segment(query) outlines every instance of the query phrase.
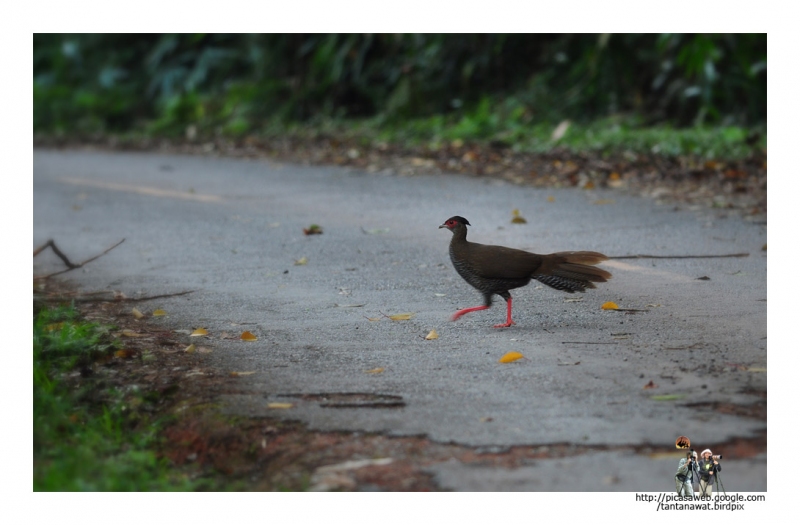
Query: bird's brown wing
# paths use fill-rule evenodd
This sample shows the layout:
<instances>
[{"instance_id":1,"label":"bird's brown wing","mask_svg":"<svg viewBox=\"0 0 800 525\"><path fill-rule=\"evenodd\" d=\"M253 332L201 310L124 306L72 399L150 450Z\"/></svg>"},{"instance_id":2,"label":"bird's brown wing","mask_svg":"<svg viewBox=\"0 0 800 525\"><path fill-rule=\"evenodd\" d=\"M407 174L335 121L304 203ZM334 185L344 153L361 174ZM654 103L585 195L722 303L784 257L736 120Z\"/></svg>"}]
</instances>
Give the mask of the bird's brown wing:
<instances>
[{"instance_id":1,"label":"bird's brown wing","mask_svg":"<svg viewBox=\"0 0 800 525\"><path fill-rule=\"evenodd\" d=\"M477 275L487 279L520 279L529 278L542 265L542 256L521 250L500 246L484 245L477 243L470 243L469 247L470 255L470 263Z\"/></svg>"}]
</instances>

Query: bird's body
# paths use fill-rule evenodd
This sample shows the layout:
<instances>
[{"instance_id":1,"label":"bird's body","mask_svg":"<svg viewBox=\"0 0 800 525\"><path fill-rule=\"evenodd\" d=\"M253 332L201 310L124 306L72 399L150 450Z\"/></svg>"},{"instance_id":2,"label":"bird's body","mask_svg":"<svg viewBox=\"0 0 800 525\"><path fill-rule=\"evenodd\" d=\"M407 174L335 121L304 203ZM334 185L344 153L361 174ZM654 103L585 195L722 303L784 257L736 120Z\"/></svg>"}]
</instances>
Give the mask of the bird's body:
<instances>
[{"instance_id":1,"label":"bird's body","mask_svg":"<svg viewBox=\"0 0 800 525\"><path fill-rule=\"evenodd\" d=\"M527 285L533 278L553 288L571 293L578 291L583 292L588 288L595 288L594 282L605 282L612 276L609 272L593 266L607 259L602 253L588 251L564 252L542 255L506 247L480 244L466 241L468 220L455 215L439 227L450 229L453 233L449 250L451 261L461 277L483 294L484 305L460 310L453 315L452 321L469 312L490 308L494 294L500 295L507 302L508 312L506 323L494 327L507 327L514 323L511 318L511 309L512 301L509 290Z\"/></svg>"}]
</instances>

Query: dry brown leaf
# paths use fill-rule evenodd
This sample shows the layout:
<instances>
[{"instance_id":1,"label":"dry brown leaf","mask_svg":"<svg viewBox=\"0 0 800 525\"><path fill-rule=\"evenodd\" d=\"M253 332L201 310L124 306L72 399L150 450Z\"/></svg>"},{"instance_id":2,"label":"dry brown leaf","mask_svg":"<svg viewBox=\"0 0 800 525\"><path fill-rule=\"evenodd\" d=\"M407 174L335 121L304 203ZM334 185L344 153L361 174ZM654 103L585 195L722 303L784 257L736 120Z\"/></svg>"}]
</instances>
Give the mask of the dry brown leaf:
<instances>
[{"instance_id":1,"label":"dry brown leaf","mask_svg":"<svg viewBox=\"0 0 800 525\"><path fill-rule=\"evenodd\" d=\"M138 309L134 307L131 312L133 316L137 319L140 319L144 317L144 313L143 315Z\"/></svg>"},{"instance_id":2,"label":"dry brown leaf","mask_svg":"<svg viewBox=\"0 0 800 525\"><path fill-rule=\"evenodd\" d=\"M163 316L167 315L167 312L165 310L161 309L157 309L153 311L152 315L155 316Z\"/></svg>"},{"instance_id":3,"label":"dry brown leaf","mask_svg":"<svg viewBox=\"0 0 800 525\"><path fill-rule=\"evenodd\" d=\"M115 357L125 359L129 359L135 355L136 355L136 351L135 350L127 349L122 349L120 350L119 350L114 353Z\"/></svg>"},{"instance_id":4,"label":"dry brown leaf","mask_svg":"<svg viewBox=\"0 0 800 525\"><path fill-rule=\"evenodd\" d=\"M252 342L257 340L257 337L249 331L245 331L241 334L240 338L244 341Z\"/></svg>"},{"instance_id":5,"label":"dry brown leaf","mask_svg":"<svg viewBox=\"0 0 800 525\"><path fill-rule=\"evenodd\" d=\"M499 361L501 363L510 363L525 357L519 352L511 351L502 356Z\"/></svg>"},{"instance_id":6,"label":"dry brown leaf","mask_svg":"<svg viewBox=\"0 0 800 525\"><path fill-rule=\"evenodd\" d=\"M520 215L520 213L518 209L513 209L512 212L512 216L511 223L516 224L523 224L528 223L526 219Z\"/></svg>"},{"instance_id":7,"label":"dry brown leaf","mask_svg":"<svg viewBox=\"0 0 800 525\"><path fill-rule=\"evenodd\" d=\"M234 377L245 376L255 374L255 371L245 371L241 372L235 371L234 372L230 372L230 376Z\"/></svg>"},{"instance_id":8,"label":"dry brown leaf","mask_svg":"<svg viewBox=\"0 0 800 525\"><path fill-rule=\"evenodd\" d=\"M613 302L609 301L610 302L605 302L601 307L601 309L606 310L616 310L619 308L617 304Z\"/></svg>"},{"instance_id":9,"label":"dry brown leaf","mask_svg":"<svg viewBox=\"0 0 800 525\"><path fill-rule=\"evenodd\" d=\"M644 389L653 389L658 387L657 383L656 385L651 379L643 388Z\"/></svg>"},{"instance_id":10,"label":"dry brown leaf","mask_svg":"<svg viewBox=\"0 0 800 525\"><path fill-rule=\"evenodd\" d=\"M392 320L397 321L406 320L410 320L416 314L412 313L404 313L400 314L396 314L389 316L388 317Z\"/></svg>"},{"instance_id":11,"label":"dry brown leaf","mask_svg":"<svg viewBox=\"0 0 800 525\"><path fill-rule=\"evenodd\" d=\"M377 368L375 368L370 370L366 370L365 373L370 374L378 374L383 373L385 369L381 367Z\"/></svg>"},{"instance_id":12,"label":"dry brown leaf","mask_svg":"<svg viewBox=\"0 0 800 525\"><path fill-rule=\"evenodd\" d=\"M129 329L124 329L121 331L121 335L125 337L137 338L141 337L145 337L145 335L141 334Z\"/></svg>"},{"instance_id":13,"label":"dry brown leaf","mask_svg":"<svg viewBox=\"0 0 800 525\"><path fill-rule=\"evenodd\" d=\"M427 336L424 338L427 340L431 340L438 339L439 337L438 333L434 330L431 330Z\"/></svg>"},{"instance_id":14,"label":"dry brown leaf","mask_svg":"<svg viewBox=\"0 0 800 525\"><path fill-rule=\"evenodd\" d=\"M202 328L196 328L190 335L190 337L197 337L204 336L208 335L208 331L206 329Z\"/></svg>"}]
</instances>

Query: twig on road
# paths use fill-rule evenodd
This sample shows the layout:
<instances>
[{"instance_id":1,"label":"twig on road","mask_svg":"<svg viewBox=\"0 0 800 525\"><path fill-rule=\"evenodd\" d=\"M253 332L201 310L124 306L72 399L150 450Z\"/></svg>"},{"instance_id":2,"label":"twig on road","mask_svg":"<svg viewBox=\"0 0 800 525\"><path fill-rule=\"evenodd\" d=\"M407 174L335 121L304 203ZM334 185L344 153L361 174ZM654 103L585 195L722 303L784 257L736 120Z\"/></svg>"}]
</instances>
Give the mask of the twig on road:
<instances>
[{"instance_id":1,"label":"twig on road","mask_svg":"<svg viewBox=\"0 0 800 525\"><path fill-rule=\"evenodd\" d=\"M44 245L34 250L33 255L34 257L48 247L50 247L57 256L64 262L67 267L67 269L49 274L38 278L41 279L47 279L53 276L65 273L75 269L80 268L106 254L126 240L123 238L122 240L110 247L103 252L80 263L72 263L68 258L56 245L53 239L48 240Z\"/></svg>"}]
</instances>

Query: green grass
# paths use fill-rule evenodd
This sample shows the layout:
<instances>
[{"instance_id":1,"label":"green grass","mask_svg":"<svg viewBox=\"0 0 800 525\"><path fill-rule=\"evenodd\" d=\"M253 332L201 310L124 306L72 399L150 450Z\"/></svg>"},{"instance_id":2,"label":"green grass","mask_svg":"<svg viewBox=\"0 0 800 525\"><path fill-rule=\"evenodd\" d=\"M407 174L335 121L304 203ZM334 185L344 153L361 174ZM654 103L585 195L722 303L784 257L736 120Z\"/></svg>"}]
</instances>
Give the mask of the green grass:
<instances>
[{"instance_id":1,"label":"green grass","mask_svg":"<svg viewBox=\"0 0 800 525\"><path fill-rule=\"evenodd\" d=\"M604 156L615 154L656 154L664 156L690 156L705 159L735 160L746 157L753 152L753 145L747 145L746 140L751 133L759 132L755 147L766 148L766 129L749 129L733 126L675 128L668 125L645 126L624 118L608 118L587 123L570 123L565 133L557 140L553 140L553 133L559 123L528 121L522 118L507 118L501 113L488 113L479 111L459 118L439 116L422 119L391 121L379 118L358 120L322 120L304 124L272 122L256 132L270 137L293 136L300 138L331 137L373 145L381 143L408 146L426 146L434 151L453 143L500 143L518 152L547 153L559 148L575 153L590 152Z\"/></svg>"},{"instance_id":2,"label":"green grass","mask_svg":"<svg viewBox=\"0 0 800 525\"><path fill-rule=\"evenodd\" d=\"M61 307L53 309L44 308L35 315L33 335L34 385L34 491L145 491L192 490L192 483L173 472L151 449L157 442L156 426L145 421L130 407L131 399L97 381L84 381L87 385L76 391L68 385L63 376L89 366L95 359L117 348L108 335L110 327L82 321L74 308Z\"/></svg>"}]
</instances>

